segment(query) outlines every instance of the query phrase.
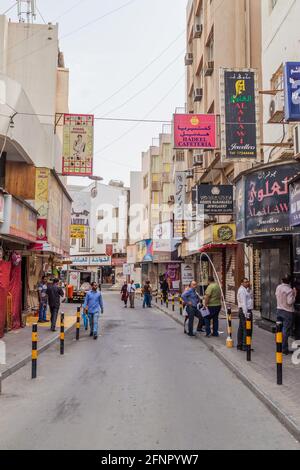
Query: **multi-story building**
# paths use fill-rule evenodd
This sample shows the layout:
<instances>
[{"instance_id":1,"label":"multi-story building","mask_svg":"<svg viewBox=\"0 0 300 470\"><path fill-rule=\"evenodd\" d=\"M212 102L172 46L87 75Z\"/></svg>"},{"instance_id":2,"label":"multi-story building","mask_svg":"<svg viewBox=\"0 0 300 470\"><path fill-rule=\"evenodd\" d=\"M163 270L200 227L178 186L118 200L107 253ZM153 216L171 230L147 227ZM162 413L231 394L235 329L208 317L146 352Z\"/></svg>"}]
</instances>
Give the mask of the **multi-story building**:
<instances>
[{"instance_id":1,"label":"multi-story building","mask_svg":"<svg viewBox=\"0 0 300 470\"><path fill-rule=\"evenodd\" d=\"M249 171L243 174L245 195L252 188L250 203L246 200L239 218L247 220L244 229L243 241L253 247L251 261L253 282L255 290L255 300L256 308L261 310L263 319L276 321L276 299L274 295L276 287L281 281L282 277L288 274L293 274L299 287L299 249L299 227L292 227L289 216L289 190L287 182L300 172L299 162L294 157L298 150L293 148L293 135L296 122L290 122L287 117L285 106L285 97L287 90L284 78L285 62L300 62L300 55L299 48L300 34L297 20L300 14L300 2L289 0L261 0L262 31L262 63L263 133L264 165ZM295 83L300 80L300 66L295 76Z\"/></svg>"},{"instance_id":2,"label":"multi-story building","mask_svg":"<svg viewBox=\"0 0 300 470\"><path fill-rule=\"evenodd\" d=\"M187 67L186 108L187 113L220 115L221 111L220 94L220 72L221 68L238 69L257 69L260 73L261 67L261 0L225 0L221 2L216 1L190 0L187 9L187 52L185 58L185 63ZM202 246L190 248L190 242L183 243L182 254L195 264L197 278L201 282L201 274L199 270L199 256L195 256L197 251L203 250L209 253L223 285L227 302L235 304L236 300L236 291L241 278L244 274L244 253L243 246L236 243L220 248L213 241L213 228L215 224L234 222L233 218L225 216L205 219L205 226L201 233ZM221 151L217 150L202 151L196 150L187 152L187 191L187 204L192 202L193 188L199 184L228 185L233 184L234 178L242 171L250 167L251 163L240 163L229 161L221 161ZM190 224L190 232L194 233L195 228L194 224Z\"/></svg>"},{"instance_id":3,"label":"multi-story building","mask_svg":"<svg viewBox=\"0 0 300 470\"><path fill-rule=\"evenodd\" d=\"M87 187L73 186L68 187L69 192L73 199L72 216L75 227L84 226L84 235L81 239L71 238L71 269L86 271L91 274L89 281L95 280L108 285L120 285L123 281L123 266L127 260L126 253L128 242L128 217L129 189L125 188L123 183L119 181L112 181L107 185L96 181Z\"/></svg>"},{"instance_id":4,"label":"multi-story building","mask_svg":"<svg viewBox=\"0 0 300 470\"><path fill-rule=\"evenodd\" d=\"M0 15L0 178L1 186L4 190L4 216L0 222L1 255L0 293L0 336L7 313L12 319L9 326L14 328L20 325L21 310L28 310L37 306L36 285L43 272L57 274L56 268L62 258L69 254L69 222L71 214L71 199L65 188L63 180L58 175L61 171L62 141L62 129L60 125L62 113L68 112L68 94L69 72L65 67L63 57L58 45L58 25L45 25L11 21L4 15ZM7 299L10 295L12 278L17 284L12 305L7 312ZM13 275L12 272L16 267L18 272ZM12 262L17 255L18 263Z\"/></svg>"}]
</instances>

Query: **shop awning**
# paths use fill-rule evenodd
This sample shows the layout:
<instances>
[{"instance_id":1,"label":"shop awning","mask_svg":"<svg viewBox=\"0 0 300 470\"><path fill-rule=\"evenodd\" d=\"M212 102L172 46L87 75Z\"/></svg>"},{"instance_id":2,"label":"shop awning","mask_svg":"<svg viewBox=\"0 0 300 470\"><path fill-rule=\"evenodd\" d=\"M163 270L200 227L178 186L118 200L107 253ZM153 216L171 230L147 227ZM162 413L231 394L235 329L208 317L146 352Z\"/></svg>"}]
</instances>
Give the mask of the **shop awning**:
<instances>
[{"instance_id":1,"label":"shop awning","mask_svg":"<svg viewBox=\"0 0 300 470\"><path fill-rule=\"evenodd\" d=\"M217 249L221 249L229 247L237 247L238 245L238 243L228 243L220 244L212 243L210 244L209 244L202 246L199 250L200 253L204 253L211 250Z\"/></svg>"}]
</instances>

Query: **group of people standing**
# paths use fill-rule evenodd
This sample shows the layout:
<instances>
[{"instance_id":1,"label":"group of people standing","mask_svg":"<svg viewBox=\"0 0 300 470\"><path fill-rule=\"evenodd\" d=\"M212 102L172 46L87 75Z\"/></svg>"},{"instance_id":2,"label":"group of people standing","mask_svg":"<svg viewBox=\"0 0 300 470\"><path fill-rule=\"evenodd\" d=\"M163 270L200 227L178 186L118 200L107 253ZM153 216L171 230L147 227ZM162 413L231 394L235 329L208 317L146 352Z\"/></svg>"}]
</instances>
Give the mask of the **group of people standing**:
<instances>
[{"instance_id":1,"label":"group of people standing","mask_svg":"<svg viewBox=\"0 0 300 470\"><path fill-rule=\"evenodd\" d=\"M40 283L38 285L39 314L39 323L48 323L47 316L48 305L50 310L50 315L51 331L56 331L56 327L61 301L61 299L65 299L65 294L60 282L59 279L54 279L50 284L47 276L43 276Z\"/></svg>"},{"instance_id":2,"label":"group of people standing","mask_svg":"<svg viewBox=\"0 0 300 470\"><path fill-rule=\"evenodd\" d=\"M130 308L135 308L135 297L137 288L133 280L129 283L125 282L124 283L121 290L121 299L123 303L124 301L124 308L127 308L128 301L129 299L130 304ZM143 287L142 291L143 299L143 308L147 308L145 307L151 308L152 306L152 287L150 281L146 281L144 286Z\"/></svg>"}]
</instances>

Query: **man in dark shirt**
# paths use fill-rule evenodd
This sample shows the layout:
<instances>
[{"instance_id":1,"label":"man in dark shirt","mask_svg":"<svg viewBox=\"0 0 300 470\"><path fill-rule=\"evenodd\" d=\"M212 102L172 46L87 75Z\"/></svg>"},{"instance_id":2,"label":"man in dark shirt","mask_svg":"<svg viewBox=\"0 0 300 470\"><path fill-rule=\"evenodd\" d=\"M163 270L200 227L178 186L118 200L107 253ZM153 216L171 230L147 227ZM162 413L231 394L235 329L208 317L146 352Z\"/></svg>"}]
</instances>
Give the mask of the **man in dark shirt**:
<instances>
[{"instance_id":1,"label":"man in dark shirt","mask_svg":"<svg viewBox=\"0 0 300 470\"><path fill-rule=\"evenodd\" d=\"M61 296L63 299L64 295L63 289L59 286L59 281L58 279L54 279L53 284L48 286L47 290L48 300L51 316L51 331L55 331L56 330L56 326L58 314L59 312Z\"/></svg>"}]
</instances>

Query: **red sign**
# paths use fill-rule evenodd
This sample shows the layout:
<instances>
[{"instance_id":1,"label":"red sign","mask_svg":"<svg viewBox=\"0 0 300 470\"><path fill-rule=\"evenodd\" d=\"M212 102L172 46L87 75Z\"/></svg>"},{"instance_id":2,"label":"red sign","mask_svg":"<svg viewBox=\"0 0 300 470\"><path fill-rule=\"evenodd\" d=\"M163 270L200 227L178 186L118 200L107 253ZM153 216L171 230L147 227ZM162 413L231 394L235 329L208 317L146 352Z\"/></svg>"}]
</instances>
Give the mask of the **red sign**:
<instances>
[{"instance_id":1,"label":"red sign","mask_svg":"<svg viewBox=\"0 0 300 470\"><path fill-rule=\"evenodd\" d=\"M174 114L174 148L179 149L214 149L218 146L216 140L217 132L216 115L212 114L203 115L193 114Z\"/></svg>"},{"instance_id":2,"label":"red sign","mask_svg":"<svg viewBox=\"0 0 300 470\"><path fill-rule=\"evenodd\" d=\"M37 240L40 241L47 241L47 219L38 219L37 222Z\"/></svg>"},{"instance_id":3,"label":"red sign","mask_svg":"<svg viewBox=\"0 0 300 470\"><path fill-rule=\"evenodd\" d=\"M112 256L113 254L113 245L111 244L107 245L106 246L106 255L108 256Z\"/></svg>"}]
</instances>

